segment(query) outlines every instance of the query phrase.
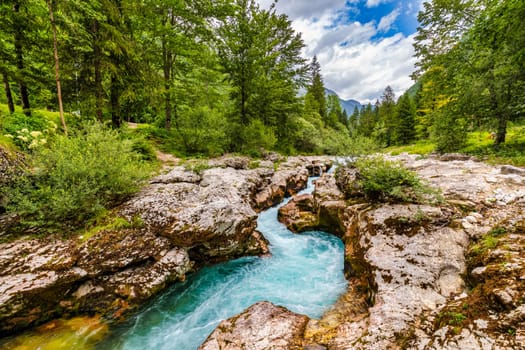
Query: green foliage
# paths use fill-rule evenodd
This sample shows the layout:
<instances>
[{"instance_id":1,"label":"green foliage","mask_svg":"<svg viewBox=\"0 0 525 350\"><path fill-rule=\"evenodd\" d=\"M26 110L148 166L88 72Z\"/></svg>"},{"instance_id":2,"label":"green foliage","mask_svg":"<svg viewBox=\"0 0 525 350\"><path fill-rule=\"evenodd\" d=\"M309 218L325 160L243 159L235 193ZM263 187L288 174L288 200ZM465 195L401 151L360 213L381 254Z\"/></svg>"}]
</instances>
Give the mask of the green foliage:
<instances>
[{"instance_id":1,"label":"green foliage","mask_svg":"<svg viewBox=\"0 0 525 350\"><path fill-rule=\"evenodd\" d=\"M368 198L375 201L413 202L417 203L428 202L435 202L440 201L439 193L431 188L417 177L415 173L403 167L402 163L386 160L379 156L360 158L353 165L358 169L360 182L361 187Z\"/></svg>"},{"instance_id":2,"label":"green foliage","mask_svg":"<svg viewBox=\"0 0 525 350\"><path fill-rule=\"evenodd\" d=\"M191 171L199 175L200 175L206 170L211 168L208 161L203 159L193 159L195 160L190 160L184 163L183 165L186 171Z\"/></svg>"},{"instance_id":3,"label":"green foliage","mask_svg":"<svg viewBox=\"0 0 525 350\"><path fill-rule=\"evenodd\" d=\"M54 122L45 117L42 113L32 113L31 117L21 113L16 112L5 116L0 121L0 133L2 133L4 137L11 138L14 144L22 150L27 150L36 148L46 143L50 137L52 137L58 127Z\"/></svg>"},{"instance_id":4,"label":"green foliage","mask_svg":"<svg viewBox=\"0 0 525 350\"><path fill-rule=\"evenodd\" d=\"M133 216L129 222L126 218L120 217L114 217L109 214L105 212L101 212L101 218L96 218L91 225L87 228L79 232L80 238L85 241L102 231L111 230L130 229L137 228L141 228L144 226L144 222L140 216Z\"/></svg>"},{"instance_id":5,"label":"green foliage","mask_svg":"<svg viewBox=\"0 0 525 350\"><path fill-rule=\"evenodd\" d=\"M460 151L486 159L490 162L502 164L512 164L518 166L525 166L525 138L525 125L515 125L511 123L507 133L507 140L504 144L496 146L493 145L493 137L492 133L479 131L469 133L465 147Z\"/></svg>"},{"instance_id":6,"label":"green foliage","mask_svg":"<svg viewBox=\"0 0 525 350\"><path fill-rule=\"evenodd\" d=\"M493 144L493 136L488 132L475 131L466 133L466 145L458 152L476 156L489 162L499 164L512 164L518 166L525 166L525 154L523 151L525 148L525 126L511 124L507 134L507 143L495 147ZM397 155L405 152L415 154L426 155L436 150L436 144L428 140L421 140L411 145L401 146L393 146L383 150L393 155Z\"/></svg>"},{"instance_id":7,"label":"green foliage","mask_svg":"<svg viewBox=\"0 0 525 350\"><path fill-rule=\"evenodd\" d=\"M436 150L441 153L453 152L461 149L466 143L467 134L465 126L465 121L452 111L445 108L440 113L436 113L434 125L432 131L432 138L436 144Z\"/></svg>"},{"instance_id":8,"label":"green foliage","mask_svg":"<svg viewBox=\"0 0 525 350\"><path fill-rule=\"evenodd\" d=\"M393 146L385 149L384 152L390 153L392 155L398 155L404 152L411 154L427 155L431 153L435 150L436 146L435 144L427 140L423 140L410 145L400 146Z\"/></svg>"},{"instance_id":9,"label":"green foliage","mask_svg":"<svg viewBox=\"0 0 525 350\"><path fill-rule=\"evenodd\" d=\"M309 67L310 73L310 83L307 88L306 101L307 102L305 106L307 113L310 112L318 113L326 125L332 125L328 119L327 103L324 84L322 78L321 72L321 68L316 56L315 55Z\"/></svg>"},{"instance_id":10,"label":"green foliage","mask_svg":"<svg viewBox=\"0 0 525 350\"><path fill-rule=\"evenodd\" d=\"M447 323L450 325L458 326L462 324L467 318L467 316L462 313L456 312L447 312L440 316L443 317L441 318L447 319Z\"/></svg>"},{"instance_id":11,"label":"green foliage","mask_svg":"<svg viewBox=\"0 0 525 350\"><path fill-rule=\"evenodd\" d=\"M178 119L176 123L176 128L177 132L181 138L185 154L190 155L200 154L204 155L215 156L222 154L226 150L228 143L228 122L223 114L217 110L202 105L202 107L186 108L180 111Z\"/></svg>"},{"instance_id":12,"label":"green foliage","mask_svg":"<svg viewBox=\"0 0 525 350\"><path fill-rule=\"evenodd\" d=\"M470 248L471 252L477 255L482 255L487 253L488 251L497 247L501 237L502 236L507 233L507 228L500 226L494 226L491 230L481 237L481 240Z\"/></svg>"},{"instance_id":13,"label":"green foliage","mask_svg":"<svg viewBox=\"0 0 525 350\"><path fill-rule=\"evenodd\" d=\"M277 14L274 5L268 10L262 10L255 0L234 0L235 10L224 22L218 30L219 52L220 62L228 75L232 88L230 96L233 102L234 112L231 119L236 125L232 140L232 151L252 152L255 147L255 140L264 142L259 147L267 148L276 144L275 137L285 144L289 135L289 121L299 108L297 94L298 89L305 70L304 60L301 56L301 50L304 45L300 35L294 32L287 16ZM269 136L255 135L255 139L245 138L253 134L261 134L252 130L258 121L262 122L264 130Z\"/></svg>"},{"instance_id":14,"label":"green foliage","mask_svg":"<svg viewBox=\"0 0 525 350\"><path fill-rule=\"evenodd\" d=\"M420 26L416 38L415 46L419 69L415 76L423 80L419 120L421 124L418 130L422 136L432 123L439 150L450 150L459 149L463 144L462 127L469 121L478 126L488 124L495 133L493 141L496 146L506 142L509 122L520 118L524 114L525 89L525 56L523 52L525 41L525 30L523 24L525 13L525 3L519 0L499 1L463 1L456 0L427 2L419 15ZM455 121L460 121L459 127L454 128Z\"/></svg>"},{"instance_id":15,"label":"green foliage","mask_svg":"<svg viewBox=\"0 0 525 350\"><path fill-rule=\"evenodd\" d=\"M141 156L132 151L133 143L129 140L123 140L117 131L107 129L99 124L88 124L69 138L58 134L46 147L38 148L32 156L31 167L24 176L19 177L7 190L9 199L8 210L21 215L21 224L23 229L42 229L46 231L54 231L69 232L91 218L104 211L105 209L121 202L138 190L140 182L149 174L148 167L140 160Z\"/></svg>"},{"instance_id":16,"label":"green foliage","mask_svg":"<svg viewBox=\"0 0 525 350\"><path fill-rule=\"evenodd\" d=\"M407 144L414 140L416 131L415 128L415 113L413 105L408 94L404 94L399 100L396 110L395 140L397 144Z\"/></svg>"},{"instance_id":17,"label":"green foliage","mask_svg":"<svg viewBox=\"0 0 525 350\"><path fill-rule=\"evenodd\" d=\"M239 132L242 142L242 146L241 151L246 154L257 157L260 156L260 150L272 150L276 144L277 138L272 128L265 126L261 120L255 119L246 126L241 126Z\"/></svg>"}]
</instances>

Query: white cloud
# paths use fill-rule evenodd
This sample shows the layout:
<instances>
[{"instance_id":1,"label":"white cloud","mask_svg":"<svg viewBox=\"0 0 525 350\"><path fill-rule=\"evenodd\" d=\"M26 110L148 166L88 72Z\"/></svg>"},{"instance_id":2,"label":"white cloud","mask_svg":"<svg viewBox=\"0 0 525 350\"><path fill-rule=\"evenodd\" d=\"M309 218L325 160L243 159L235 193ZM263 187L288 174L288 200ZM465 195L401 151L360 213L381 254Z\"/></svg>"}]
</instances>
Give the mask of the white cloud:
<instances>
[{"instance_id":1,"label":"white cloud","mask_svg":"<svg viewBox=\"0 0 525 350\"><path fill-rule=\"evenodd\" d=\"M280 0L277 4L277 8L280 12L285 13L292 19L303 18L309 18L313 16L320 16L335 9L344 9L347 1L343 0L316 0L312 1L308 0ZM268 8L273 1L274 0L258 0L262 7ZM359 2L359 0L353 0L349 3Z\"/></svg>"},{"instance_id":2,"label":"white cloud","mask_svg":"<svg viewBox=\"0 0 525 350\"><path fill-rule=\"evenodd\" d=\"M401 12L399 8L397 8L389 14L381 18L381 19L377 27L378 31L383 32L388 32L400 14L400 12Z\"/></svg>"},{"instance_id":3,"label":"white cloud","mask_svg":"<svg viewBox=\"0 0 525 350\"><path fill-rule=\"evenodd\" d=\"M386 38L378 38L377 34L387 32L401 13L401 9L397 9L382 18L379 23L372 21L367 23L340 21L341 10L345 7L346 1L324 0L310 1L302 0L281 0L278 4L278 10L287 14L294 19L293 24L294 29L301 33L306 46L303 53L309 60L316 54L321 65L325 86L337 92L342 99L355 99L363 103L372 102L379 98L387 85L392 87L398 97L413 84L409 76L413 70L415 62L414 51L412 45L414 35L407 37L400 33ZM270 0L259 0L263 6L266 1L269 5ZM367 0L371 3L378 3L382 0Z\"/></svg>"},{"instance_id":4,"label":"white cloud","mask_svg":"<svg viewBox=\"0 0 525 350\"><path fill-rule=\"evenodd\" d=\"M369 8L376 7L381 4L383 3L387 3L391 1L392 0L367 0L366 5Z\"/></svg>"},{"instance_id":5,"label":"white cloud","mask_svg":"<svg viewBox=\"0 0 525 350\"><path fill-rule=\"evenodd\" d=\"M320 54L319 60L323 69L324 82L326 86L338 92L341 97L346 99L351 98L364 102L374 102L380 96L387 85L392 87L398 97L413 83L409 77L413 70L415 60L413 56L413 36L405 37L401 34L396 35L377 42L366 42L350 47L335 47L330 55Z\"/></svg>"}]
</instances>

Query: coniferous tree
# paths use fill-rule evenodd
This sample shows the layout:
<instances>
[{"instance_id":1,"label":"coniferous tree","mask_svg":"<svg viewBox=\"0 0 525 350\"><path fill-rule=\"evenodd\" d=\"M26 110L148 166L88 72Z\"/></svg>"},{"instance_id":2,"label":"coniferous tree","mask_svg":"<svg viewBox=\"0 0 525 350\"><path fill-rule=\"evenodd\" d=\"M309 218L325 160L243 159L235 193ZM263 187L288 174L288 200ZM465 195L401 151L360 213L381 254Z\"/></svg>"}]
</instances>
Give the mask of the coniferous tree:
<instances>
[{"instance_id":1,"label":"coniferous tree","mask_svg":"<svg viewBox=\"0 0 525 350\"><path fill-rule=\"evenodd\" d=\"M415 111L409 96L407 94L403 94L399 100L396 109L396 120L395 137L396 143L400 144L405 145L409 143L414 140L415 136Z\"/></svg>"},{"instance_id":2,"label":"coniferous tree","mask_svg":"<svg viewBox=\"0 0 525 350\"><path fill-rule=\"evenodd\" d=\"M395 115L395 107L396 103L395 99L395 95L392 88L389 86L387 86L382 94L380 104L378 109L379 123L379 127L376 131L376 137L378 137L380 142L386 146L390 146L394 143L396 122Z\"/></svg>"},{"instance_id":3,"label":"coniferous tree","mask_svg":"<svg viewBox=\"0 0 525 350\"><path fill-rule=\"evenodd\" d=\"M321 73L321 68L316 56L314 56L310 65L310 83L307 89L307 97L313 102L312 109L319 114L324 122L327 123L327 105L325 93L325 89Z\"/></svg>"}]
</instances>

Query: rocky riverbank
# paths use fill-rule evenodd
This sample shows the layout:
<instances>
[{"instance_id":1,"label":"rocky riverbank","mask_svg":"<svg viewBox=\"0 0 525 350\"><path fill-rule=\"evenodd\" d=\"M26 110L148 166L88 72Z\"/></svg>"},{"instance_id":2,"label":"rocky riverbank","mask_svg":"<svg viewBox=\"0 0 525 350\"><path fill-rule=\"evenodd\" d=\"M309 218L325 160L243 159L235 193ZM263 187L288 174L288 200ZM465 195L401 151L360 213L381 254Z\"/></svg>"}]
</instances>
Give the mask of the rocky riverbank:
<instances>
[{"instance_id":1,"label":"rocky riverbank","mask_svg":"<svg viewBox=\"0 0 525 350\"><path fill-rule=\"evenodd\" d=\"M114 224L90 235L69 238L55 237L38 238L25 237L0 245L0 334L5 335L36 325L56 317L68 317L74 315L99 314L108 319L118 318L133 310L177 280L184 280L186 274L203 265L247 255L267 254L266 240L256 230L257 211L264 209L305 187L309 175L327 170L331 165L329 158L291 157L286 160L276 158L258 162L240 157L226 157L209 162L196 171L190 166L177 166L151 180L149 184L133 198L114 210ZM0 229L0 234L9 233L7 225Z\"/></svg>"},{"instance_id":2,"label":"rocky riverbank","mask_svg":"<svg viewBox=\"0 0 525 350\"><path fill-rule=\"evenodd\" d=\"M301 348L313 350L334 349L525 349L525 174L522 168L492 166L463 157L454 156L420 159L415 156L394 157L444 193L445 203L435 206L414 204L366 203L361 195L355 173L349 172L336 178L331 174L325 174L318 180L313 194L296 197L280 210L280 220L295 232L318 228L340 235L345 244L345 271L349 284L347 292L320 320L309 320L298 344L297 327L291 327L289 332L282 332L284 323L303 322L300 316L281 309L268 310L268 304L252 308L219 326L201 349L220 349L221 340L227 340L231 349L243 349L239 344L252 344L251 349L267 349L256 341L262 335L238 320L259 320L262 324L276 319L284 321L269 323L276 331L261 326L261 332L274 334L272 349L286 349Z\"/></svg>"}]
</instances>

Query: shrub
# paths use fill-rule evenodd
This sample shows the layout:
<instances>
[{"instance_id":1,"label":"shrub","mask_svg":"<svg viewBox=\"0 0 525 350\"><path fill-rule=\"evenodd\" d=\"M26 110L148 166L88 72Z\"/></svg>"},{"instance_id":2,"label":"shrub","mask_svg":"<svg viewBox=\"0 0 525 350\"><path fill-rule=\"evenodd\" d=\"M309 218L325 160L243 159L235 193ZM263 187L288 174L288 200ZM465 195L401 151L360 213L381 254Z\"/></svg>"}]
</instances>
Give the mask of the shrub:
<instances>
[{"instance_id":1,"label":"shrub","mask_svg":"<svg viewBox=\"0 0 525 350\"><path fill-rule=\"evenodd\" d=\"M418 178L417 174L403 167L402 163L386 160L379 156L373 157L361 158L353 162L358 171L359 184L366 196L372 200L385 200L420 203L423 202L437 202L441 201L438 191L432 189L426 184Z\"/></svg>"},{"instance_id":2,"label":"shrub","mask_svg":"<svg viewBox=\"0 0 525 350\"><path fill-rule=\"evenodd\" d=\"M18 213L21 217L21 225L23 229L31 228L48 231L70 231L111 206L119 203L138 190L140 181L148 175L148 168L141 160L140 155L132 151L132 141L122 140L117 131L105 128L99 124L89 124L68 138L58 134L48 147L38 148L33 155L31 161L32 168L23 176L18 177L7 190L9 201L7 206L9 211Z\"/></svg>"},{"instance_id":3,"label":"shrub","mask_svg":"<svg viewBox=\"0 0 525 350\"><path fill-rule=\"evenodd\" d=\"M456 116L453 111L446 110L436 114L432 135L433 140L436 144L437 151L441 153L454 152L459 150L466 144L467 136L465 125L465 120Z\"/></svg>"},{"instance_id":4,"label":"shrub","mask_svg":"<svg viewBox=\"0 0 525 350\"><path fill-rule=\"evenodd\" d=\"M241 132L242 147L241 149L242 153L247 154L253 157L260 157L261 149L268 150L273 150L277 142L277 138L274 131L271 127L267 126L260 120L254 119L247 125L241 127Z\"/></svg>"},{"instance_id":5,"label":"shrub","mask_svg":"<svg viewBox=\"0 0 525 350\"><path fill-rule=\"evenodd\" d=\"M14 144L23 150L32 150L46 143L49 136L54 134L58 126L54 122L49 120L43 115L41 113L35 112L29 117L22 113L15 112L2 118L1 134L5 137L11 138Z\"/></svg>"}]
</instances>

